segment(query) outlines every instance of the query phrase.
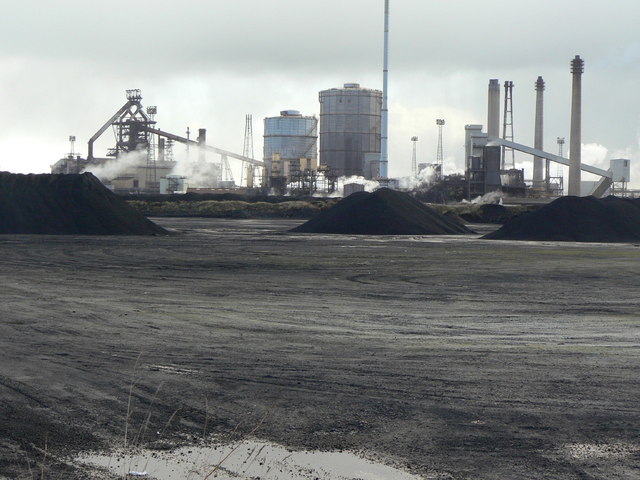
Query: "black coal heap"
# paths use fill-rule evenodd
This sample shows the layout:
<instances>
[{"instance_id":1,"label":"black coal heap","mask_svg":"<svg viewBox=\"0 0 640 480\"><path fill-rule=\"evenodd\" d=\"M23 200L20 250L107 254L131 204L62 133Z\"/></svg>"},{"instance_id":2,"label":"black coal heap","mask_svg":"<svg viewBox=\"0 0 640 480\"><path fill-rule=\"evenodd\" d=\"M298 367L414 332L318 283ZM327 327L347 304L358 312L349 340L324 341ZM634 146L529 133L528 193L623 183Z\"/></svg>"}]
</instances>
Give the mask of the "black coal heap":
<instances>
[{"instance_id":1,"label":"black coal heap","mask_svg":"<svg viewBox=\"0 0 640 480\"><path fill-rule=\"evenodd\" d=\"M411 195L386 188L382 188L372 193L364 192L356 192L307 222L291 230L292 232L311 233L357 234L378 235L427 235L450 234L467 234L473 232L456 220L445 216L416 200Z\"/></svg>"},{"instance_id":2,"label":"black coal heap","mask_svg":"<svg viewBox=\"0 0 640 480\"><path fill-rule=\"evenodd\" d=\"M510 220L499 229L482 237L488 239L593 242L640 242L640 200L635 200L610 196L605 198L567 196L559 198L538 210L522 214Z\"/></svg>"},{"instance_id":3,"label":"black coal heap","mask_svg":"<svg viewBox=\"0 0 640 480\"><path fill-rule=\"evenodd\" d=\"M96 177L89 173L81 174L31 174L25 175L0 172L0 234L71 234L94 235L152 235L169 233L139 213L105 187Z\"/></svg>"}]
</instances>

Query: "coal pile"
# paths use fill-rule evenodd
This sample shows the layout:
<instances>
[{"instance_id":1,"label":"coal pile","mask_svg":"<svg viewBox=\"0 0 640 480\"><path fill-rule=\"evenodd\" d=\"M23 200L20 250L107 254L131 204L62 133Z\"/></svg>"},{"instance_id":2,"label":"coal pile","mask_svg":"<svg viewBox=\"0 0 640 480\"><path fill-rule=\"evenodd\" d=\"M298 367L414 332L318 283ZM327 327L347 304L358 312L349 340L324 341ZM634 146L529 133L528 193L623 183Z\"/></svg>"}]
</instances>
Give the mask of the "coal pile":
<instances>
[{"instance_id":1,"label":"coal pile","mask_svg":"<svg viewBox=\"0 0 640 480\"><path fill-rule=\"evenodd\" d=\"M640 201L610 196L606 198L582 197L569 196L560 198L538 210L522 214L512 219L496 231L486 235L482 238L491 239L548 241L601 242L640 242Z\"/></svg>"},{"instance_id":2,"label":"coal pile","mask_svg":"<svg viewBox=\"0 0 640 480\"><path fill-rule=\"evenodd\" d=\"M0 234L72 234L95 235L143 235L166 234L166 230L156 225L111 192L92 174L33 174L25 175L0 172Z\"/></svg>"},{"instance_id":3,"label":"coal pile","mask_svg":"<svg viewBox=\"0 0 640 480\"><path fill-rule=\"evenodd\" d=\"M293 229L292 232L315 233L356 234L381 235L427 235L450 234L467 234L472 232L460 222L445 216L416 200L411 195L386 188L382 188L372 193L364 192L357 192L347 197L332 207L305 223Z\"/></svg>"},{"instance_id":4,"label":"coal pile","mask_svg":"<svg viewBox=\"0 0 640 480\"><path fill-rule=\"evenodd\" d=\"M461 213L460 217L466 221L473 223L479 223L502 224L506 223L513 215L510 210L502 205L494 204L483 204L476 207L471 211L466 213Z\"/></svg>"}]
</instances>

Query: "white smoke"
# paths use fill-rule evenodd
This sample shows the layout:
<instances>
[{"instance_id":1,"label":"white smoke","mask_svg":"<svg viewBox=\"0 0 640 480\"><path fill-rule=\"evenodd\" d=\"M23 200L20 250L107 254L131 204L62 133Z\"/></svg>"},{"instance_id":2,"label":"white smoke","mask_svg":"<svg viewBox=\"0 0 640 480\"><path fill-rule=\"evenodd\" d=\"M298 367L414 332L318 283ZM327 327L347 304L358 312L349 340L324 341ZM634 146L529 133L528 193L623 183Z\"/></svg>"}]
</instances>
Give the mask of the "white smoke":
<instances>
[{"instance_id":1,"label":"white smoke","mask_svg":"<svg viewBox=\"0 0 640 480\"><path fill-rule=\"evenodd\" d=\"M503 205L503 193L500 191L494 191L485 194L485 195L474 198L470 202L466 200L462 200L462 203L469 203L478 205L489 204L494 204Z\"/></svg>"},{"instance_id":2,"label":"white smoke","mask_svg":"<svg viewBox=\"0 0 640 480\"><path fill-rule=\"evenodd\" d=\"M380 188L380 183L374 180L370 180L365 178L361 176L349 176L347 177L339 177L337 181L337 189L333 196L344 196L344 191L345 185L354 184L363 185L366 192L373 192L379 188Z\"/></svg>"},{"instance_id":3,"label":"white smoke","mask_svg":"<svg viewBox=\"0 0 640 480\"><path fill-rule=\"evenodd\" d=\"M147 159L147 155L146 151L140 150L131 152L123 153L116 158L108 160L100 165L88 165L83 172L90 172L103 182L106 182L119 177L126 176L137 176L137 170L146 166Z\"/></svg>"},{"instance_id":4,"label":"white smoke","mask_svg":"<svg viewBox=\"0 0 640 480\"><path fill-rule=\"evenodd\" d=\"M338 178L336 182L336 190L329 194L320 192L316 192L313 196L320 197L333 198L344 197L344 186L350 184L354 184L363 185L366 192L373 192L379 188L380 188L380 183L374 180L370 180L360 176L344 176ZM318 185L322 184L324 180L323 174L319 174Z\"/></svg>"},{"instance_id":5,"label":"white smoke","mask_svg":"<svg viewBox=\"0 0 640 480\"><path fill-rule=\"evenodd\" d=\"M582 163L607 170L609 167L609 162L607 161L608 153L608 149L604 145L596 143L589 143L587 144L582 144L581 149L581 159Z\"/></svg>"},{"instance_id":6,"label":"white smoke","mask_svg":"<svg viewBox=\"0 0 640 480\"><path fill-rule=\"evenodd\" d=\"M191 146L188 152L181 152L173 158L176 163L170 174L187 177L188 185L194 187L210 187L217 186L217 182L221 175L221 165L219 161L213 161L206 156L213 156L209 151L202 156L199 147ZM117 158L110 159L99 165L90 165L84 170L92 173L104 183L123 176L139 177L141 172L147 165L147 153L145 149L120 154Z\"/></svg>"},{"instance_id":7,"label":"white smoke","mask_svg":"<svg viewBox=\"0 0 640 480\"><path fill-rule=\"evenodd\" d=\"M203 151L196 146L190 146L189 151L174 156L176 163L170 175L178 175L186 177L189 186L197 188L217 186L218 178L221 178L221 165L220 161L213 161L207 157L213 155L209 152Z\"/></svg>"},{"instance_id":8,"label":"white smoke","mask_svg":"<svg viewBox=\"0 0 640 480\"><path fill-rule=\"evenodd\" d=\"M422 169L414 175L399 178L399 187L404 190L417 190L426 188L436 180L437 171L434 165L428 165L427 167Z\"/></svg>"}]
</instances>

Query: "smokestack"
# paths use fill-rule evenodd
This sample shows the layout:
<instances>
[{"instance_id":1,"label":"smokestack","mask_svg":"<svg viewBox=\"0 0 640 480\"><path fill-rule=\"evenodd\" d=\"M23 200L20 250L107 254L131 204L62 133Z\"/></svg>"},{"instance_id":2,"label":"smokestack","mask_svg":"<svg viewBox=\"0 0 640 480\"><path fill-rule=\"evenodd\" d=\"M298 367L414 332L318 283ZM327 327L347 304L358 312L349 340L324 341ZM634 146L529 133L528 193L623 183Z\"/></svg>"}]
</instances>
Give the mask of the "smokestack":
<instances>
[{"instance_id":1,"label":"smokestack","mask_svg":"<svg viewBox=\"0 0 640 480\"><path fill-rule=\"evenodd\" d=\"M581 170L581 80L584 69L584 61L577 54L571 63L571 71L573 75L571 116L570 147L570 163L569 172L568 195L580 196Z\"/></svg>"},{"instance_id":2,"label":"smokestack","mask_svg":"<svg viewBox=\"0 0 640 480\"><path fill-rule=\"evenodd\" d=\"M499 138L500 108L500 87L498 79L490 79L488 91L488 108L487 131L489 137Z\"/></svg>"},{"instance_id":3,"label":"smokestack","mask_svg":"<svg viewBox=\"0 0 640 480\"><path fill-rule=\"evenodd\" d=\"M380 162L380 176L383 180L388 178L388 61L389 39L389 0L385 0L384 9L384 43L383 66L383 101L381 115L382 113L381 147Z\"/></svg>"},{"instance_id":4,"label":"smokestack","mask_svg":"<svg viewBox=\"0 0 640 480\"><path fill-rule=\"evenodd\" d=\"M534 149L543 150L543 94L545 87L545 83L540 75L535 83L536 97L535 126L534 141ZM543 186L543 171L544 165L542 157L534 157L533 176L533 185L535 190L542 190Z\"/></svg>"},{"instance_id":5,"label":"smokestack","mask_svg":"<svg viewBox=\"0 0 640 480\"><path fill-rule=\"evenodd\" d=\"M198 135L197 140L199 146L206 146L206 129L202 128L201 127L198 131ZM206 160L206 156L204 148L200 148L198 153L199 155L199 160L200 162L204 162Z\"/></svg>"}]
</instances>

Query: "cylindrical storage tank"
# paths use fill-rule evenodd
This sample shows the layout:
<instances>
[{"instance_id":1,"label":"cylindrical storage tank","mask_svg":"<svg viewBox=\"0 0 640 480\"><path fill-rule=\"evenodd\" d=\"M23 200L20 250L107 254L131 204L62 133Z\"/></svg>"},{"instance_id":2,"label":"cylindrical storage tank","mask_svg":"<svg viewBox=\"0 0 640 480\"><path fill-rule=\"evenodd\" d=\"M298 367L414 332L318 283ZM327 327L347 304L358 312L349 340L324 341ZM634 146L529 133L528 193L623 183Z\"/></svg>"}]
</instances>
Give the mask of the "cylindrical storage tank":
<instances>
[{"instance_id":1,"label":"cylindrical storage tank","mask_svg":"<svg viewBox=\"0 0 640 480\"><path fill-rule=\"evenodd\" d=\"M303 116L298 110L285 110L280 112L280 116L264 118L264 143L263 156L267 169L267 175L272 176L272 161L275 156L279 156L282 167L278 175L288 172L294 174L300 171L300 159L307 159L306 164L310 165L317 157L318 119L314 116Z\"/></svg>"},{"instance_id":2,"label":"cylindrical storage tank","mask_svg":"<svg viewBox=\"0 0 640 480\"><path fill-rule=\"evenodd\" d=\"M329 166L338 176L347 176L356 175L374 179L380 172L365 171L365 157L371 160L373 154L380 155L381 149L382 92L377 90L361 88L359 84L349 83L340 89L335 88L319 92L320 108L320 163ZM379 161L375 162L368 161L367 165L379 165Z\"/></svg>"}]
</instances>

